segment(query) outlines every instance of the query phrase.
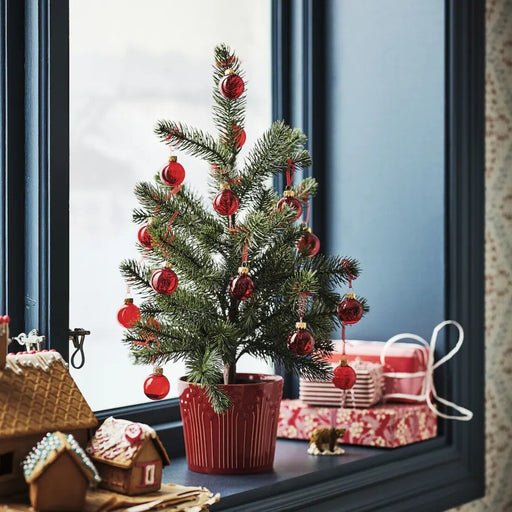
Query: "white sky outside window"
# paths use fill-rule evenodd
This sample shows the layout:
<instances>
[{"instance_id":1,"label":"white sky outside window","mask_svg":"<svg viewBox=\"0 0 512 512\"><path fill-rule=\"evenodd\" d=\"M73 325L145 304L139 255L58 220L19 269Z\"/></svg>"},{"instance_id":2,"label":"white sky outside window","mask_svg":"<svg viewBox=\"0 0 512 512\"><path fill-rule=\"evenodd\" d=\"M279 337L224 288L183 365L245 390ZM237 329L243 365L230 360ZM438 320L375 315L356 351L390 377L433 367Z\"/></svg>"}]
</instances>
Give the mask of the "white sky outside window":
<instances>
[{"instance_id":1,"label":"white sky outside window","mask_svg":"<svg viewBox=\"0 0 512 512\"><path fill-rule=\"evenodd\" d=\"M271 123L271 64L270 1L198 0L153 0L147 3L134 0L70 0L70 326L86 328L92 332L85 342L86 363L84 369L70 370L92 408L96 410L147 402L142 389L144 380L151 372L151 367L131 365L128 349L121 342L123 329L117 322L116 315L126 295L126 287L119 271L119 264L124 258L140 257L135 248L138 226L132 222L132 209L137 205L133 192L136 182L150 180L168 159L169 151L152 132L158 118L182 121L215 133L211 117L211 69L214 45L224 41L237 51L246 70L248 96L246 126L247 139L241 158ZM186 182L206 195L209 169L203 161L190 157L178 151L178 158L186 170ZM177 396L176 381L185 372L182 364L166 365L164 371L171 383L169 398ZM265 362L246 359L239 363L239 371L272 372Z\"/></svg>"}]
</instances>

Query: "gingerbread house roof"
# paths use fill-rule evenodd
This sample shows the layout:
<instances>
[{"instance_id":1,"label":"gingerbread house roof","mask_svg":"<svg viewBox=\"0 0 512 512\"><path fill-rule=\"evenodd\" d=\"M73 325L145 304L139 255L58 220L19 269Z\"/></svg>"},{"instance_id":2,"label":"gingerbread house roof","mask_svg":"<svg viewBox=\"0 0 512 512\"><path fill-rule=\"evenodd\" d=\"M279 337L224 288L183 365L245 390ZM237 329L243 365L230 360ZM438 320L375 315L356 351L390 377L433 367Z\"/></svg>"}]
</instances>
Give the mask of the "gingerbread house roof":
<instances>
[{"instance_id":1,"label":"gingerbread house roof","mask_svg":"<svg viewBox=\"0 0 512 512\"><path fill-rule=\"evenodd\" d=\"M97 471L84 451L71 434L65 434L58 432L49 433L35 446L23 462L23 470L26 482L29 484L37 480L51 464L57 460L63 453L67 452L75 462L89 482L99 483L101 479Z\"/></svg>"},{"instance_id":2,"label":"gingerbread house roof","mask_svg":"<svg viewBox=\"0 0 512 512\"><path fill-rule=\"evenodd\" d=\"M61 355L54 351L42 351L42 352L11 354L7 355L5 368L0 368L0 433L0 437L17 437L59 430L67 431L84 428L91 428L97 425L97 421L93 413L70 374Z\"/></svg>"},{"instance_id":3,"label":"gingerbread house roof","mask_svg":"<svg viewBox=\"0 0 512 512\"><path fill-rule=\"evenodd\" d=\"M104 422L95 434L89 443L86 450L92 460L127 469L133 466L137 458L138 454L146 442L151 441L161 456L163 465L169 465L170 461L166 451L154 430L147 425L109 417Z\"/></svg>"}]
</instances>

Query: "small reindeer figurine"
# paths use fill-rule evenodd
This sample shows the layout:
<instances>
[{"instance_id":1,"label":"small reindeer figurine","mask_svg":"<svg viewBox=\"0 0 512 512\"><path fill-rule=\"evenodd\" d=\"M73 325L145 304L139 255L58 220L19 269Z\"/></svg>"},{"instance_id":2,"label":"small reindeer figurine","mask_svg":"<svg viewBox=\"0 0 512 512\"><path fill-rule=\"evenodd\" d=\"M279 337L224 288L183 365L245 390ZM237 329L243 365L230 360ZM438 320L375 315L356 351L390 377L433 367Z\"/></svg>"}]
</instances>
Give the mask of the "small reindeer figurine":
<instances>
[{"instance_id":1,"label":"small reindeer figurine","mask_svg":"<svg viewBox=\"0 0 512 512\"><path fill-rule=\"evenodd\" d=\"M342 455L345 451L338 445L338 439L343 437L347 429L333 428L317 428L310 434L310 444L308 449L308 453L314 455Z\"/></svg>"}]
</instances>

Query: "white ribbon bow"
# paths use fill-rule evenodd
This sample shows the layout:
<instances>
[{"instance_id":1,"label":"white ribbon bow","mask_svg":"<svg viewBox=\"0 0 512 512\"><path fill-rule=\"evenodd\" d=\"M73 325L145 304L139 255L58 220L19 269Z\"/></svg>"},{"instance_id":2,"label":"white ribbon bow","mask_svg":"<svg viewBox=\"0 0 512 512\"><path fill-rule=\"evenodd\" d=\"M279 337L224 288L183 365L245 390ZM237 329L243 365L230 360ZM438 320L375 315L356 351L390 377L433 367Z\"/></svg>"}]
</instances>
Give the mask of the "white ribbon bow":
<instances>
[{"instance_id":1,"label":"white ribbon bow","mask_svg":"<svg viewBox=\"0 0 512 512\"><path fill-rule=\"evenodd\" d=\"M385 398L404 398L416 401L426 401L427 405L436 415L446 419L465 421L470 421L473 417L473 413L469 410L445 399L437 395L434 383L434 370L453 357L459 350L463 343L464 337L464 332L462 326L456 321L448 320L439 324L434 328L431 339L430 344L424 339L417 335L409 333L404 333L396 335L389 339L384 345L380 356L381 364L385 367L385 354L390 345L402 339L411 339L416 341L423 345L422 349L426 356L426 349L423 347L430 347L426 369L427 370L413 373L401 372L388 372L384 373L385 377L405 378L420 377L424 377L421 395L415 395L403 393L394 393L385 395ZM435 349L439 332L446 326L450 324L456 326L459 332L459 337L455 347L451 350L438 361L434 362ZM448 407L453 409L460 413L460 416L452 416L439 412L432 402L431 394L434 399Z\"/></svg>"}]
</instances>

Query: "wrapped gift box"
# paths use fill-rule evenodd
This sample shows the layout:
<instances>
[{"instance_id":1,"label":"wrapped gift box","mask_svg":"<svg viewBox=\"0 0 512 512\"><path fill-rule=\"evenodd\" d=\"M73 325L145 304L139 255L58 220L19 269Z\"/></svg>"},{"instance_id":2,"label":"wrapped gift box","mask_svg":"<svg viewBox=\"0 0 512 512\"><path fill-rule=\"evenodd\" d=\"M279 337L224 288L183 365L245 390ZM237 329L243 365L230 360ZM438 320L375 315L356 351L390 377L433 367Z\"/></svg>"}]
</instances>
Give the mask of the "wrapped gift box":
<instances>
[{"instance_id":1,"label":"wrapped gift box","mask_svg":"<svg viewBox=\"0 0 512 512\"><path fill-rule=\"evenodd\" d=\"M379 363L372 363L358 359L351 364L357 374L357 379L353 388L347 391L345 406L350 407L369 407L381 401L383 394L383 366ZM320 381L316 380L314 381L301 378L299 386L299 398L305 403L309 405L321 405L334 406L338 407L342 406L343 391L335 387L331 380Z\"/></svg>"},{"instance_id":2,"label":"wrapped gift box","mask_svg":"<svg viewBox=\"0 0 512 512\"><path fill-rule=\"evenodd\" d=\"M384 378L384 399L388 401L410 403L409 399L385 396L398 393L413 395L423 395L424 377L420 376L412 377L393 377L385 376L386 372L413 373L426 371L428 359L428 349L417 344L403 343L395 343L389 346L385 353ZM350 362L357 358L376 363L382 362L380 356L384 346L385 342L347 341L345 345L345 354L342 356L342 343L339 339L334 342L335 349L328 358L329 362L338 363L340 359L346 359Z\"/></svg>"},{"instance_id":3,"label":"wrapped gift box","mask_svg":"<svg viewBox=\"0 0 512 512\"><path fill-rule=\"evenodd\" d=\"M341 441L346 444L352 444L392 448L436 437L437 433L437 415L424 404L394 404L380 405L369 408L336 408L308 406L300 400L282 400L278 428L278 437L309 440L311 432L317 428L328 427L346 428L347 432Z\"/></svg>"}]
</instances>

